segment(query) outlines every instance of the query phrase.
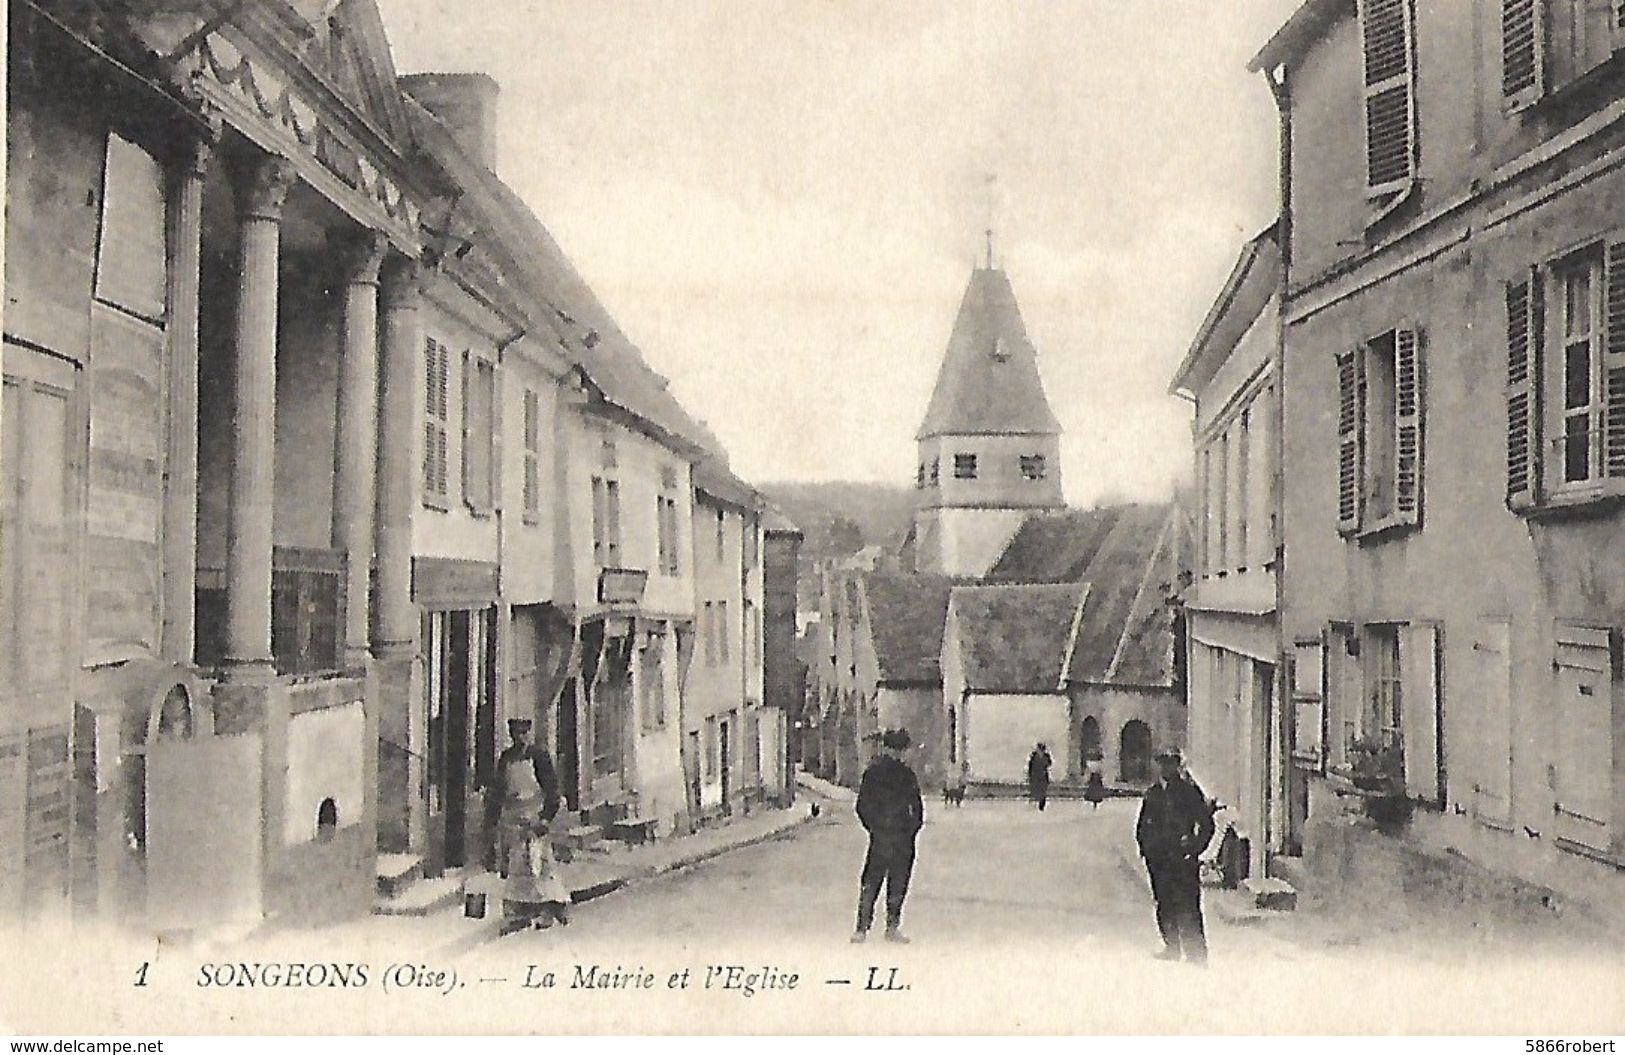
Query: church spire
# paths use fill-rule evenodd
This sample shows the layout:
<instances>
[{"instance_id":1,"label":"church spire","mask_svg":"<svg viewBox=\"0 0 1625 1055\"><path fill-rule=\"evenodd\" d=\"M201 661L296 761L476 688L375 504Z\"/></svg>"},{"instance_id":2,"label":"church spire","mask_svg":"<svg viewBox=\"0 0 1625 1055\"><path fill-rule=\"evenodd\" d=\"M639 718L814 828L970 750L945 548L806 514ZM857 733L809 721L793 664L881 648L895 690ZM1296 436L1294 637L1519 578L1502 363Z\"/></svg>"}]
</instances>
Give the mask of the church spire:
<instances>
[{"instance_id":1,"label":"church spire","mask_svg":"<svg viewBox=\"0 0 1625 1055\"><path fill-rule=\"evenodd\" d=\"M972 270L928 407L916 439L944 435L1057 435L1061 430L1047 400L1037 362L1037 352L1029 339L1008 276L992 266L991 230L988 234L988 267Z\"/></svg>"}]
</instances>

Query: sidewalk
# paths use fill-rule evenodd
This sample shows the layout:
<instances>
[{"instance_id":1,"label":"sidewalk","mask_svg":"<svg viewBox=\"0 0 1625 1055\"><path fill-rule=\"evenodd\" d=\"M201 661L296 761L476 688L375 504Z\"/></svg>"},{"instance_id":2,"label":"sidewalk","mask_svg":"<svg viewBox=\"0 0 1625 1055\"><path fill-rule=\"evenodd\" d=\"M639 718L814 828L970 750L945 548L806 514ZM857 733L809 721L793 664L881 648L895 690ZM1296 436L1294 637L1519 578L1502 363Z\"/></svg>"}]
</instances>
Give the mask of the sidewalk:
<instances>
[{"instance_id":1,"label":"sidewalk","mask_svg":"<svg viewBox=\"0 0 1625 1055\"><path fill-rule=\"evenodd\" d=\"M795 777L798 786L814 795L836 803L853 804L856 800L856 791L804 772L798 772Z\"/></svg>"},{"instance_id":2,"label":"sidewalk","mask_svg":"<svg viewBox=\"0 0 1625 1055\"><path fill-rule=\"evenodd\" d=\"M562 868L575 905L593 900L659 876L694 865L729 852L787 835L812 819L811 803L802 799L785 809L761 809L717 827L634 847L618 848L604 854L580 853ZM488 898L485 919L465 918L462 903L424 916L392 916L374 915L322 933L326 936L341 932L378 945L412 947L416 956L447 958L462 955L500 937L501 903L500 895ZM822 793L816 788L807 789L815 798Z\"/></svg>"}]
</instances>

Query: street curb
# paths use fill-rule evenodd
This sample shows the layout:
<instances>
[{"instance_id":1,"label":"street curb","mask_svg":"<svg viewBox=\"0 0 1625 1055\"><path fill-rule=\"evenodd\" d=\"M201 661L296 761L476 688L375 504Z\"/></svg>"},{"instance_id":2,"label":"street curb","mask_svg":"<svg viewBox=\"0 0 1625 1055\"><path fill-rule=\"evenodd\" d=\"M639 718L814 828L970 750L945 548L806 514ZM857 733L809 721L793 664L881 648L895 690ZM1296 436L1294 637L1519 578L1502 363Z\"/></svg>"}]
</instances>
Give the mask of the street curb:
<instances>
[{"instance_id":1,"label":"street curb","mask_svg":"<svg viewBox=\"0 0 1625 1055\"><path fill-rule=\"evenodd\" d=\"M854 790L803 772L798 772L795 779L798 786L802 789L831 801L854 803L857 796Z\"/></svg>"},{"instance_id":2,"label":"street curb","mask_svg":"<svg viewBox=\"0 0 1625 1055\"><path fill-rule=\"evenodd\" d=\"M781 837L806 825L814 819L809 810L772 829L737 841L722 844L679 857L665 863L640 867L606 880L570 891L572 905L578 905L610 895L642 881L646 881L743 849ZM482 935L464 935L435 952L446 959L466 953L504 937L498 929ZM494 918L500 921L500 907Z\"/></svg>"},{"instance_id":3,"label":"street curb","mask_svg":"<svg viewBox=\"0 0 1625 1055\"><path fill-rule=\"evenodd\" d=\"M658 866L647 866L634 871L605 893L612 892L634 881L659 877L726 854L771 840L794 830L810 822L814 818L808 810L801 815L790 819L784 824L759 834L680 857Z\"/></svg>"}]
</instances>

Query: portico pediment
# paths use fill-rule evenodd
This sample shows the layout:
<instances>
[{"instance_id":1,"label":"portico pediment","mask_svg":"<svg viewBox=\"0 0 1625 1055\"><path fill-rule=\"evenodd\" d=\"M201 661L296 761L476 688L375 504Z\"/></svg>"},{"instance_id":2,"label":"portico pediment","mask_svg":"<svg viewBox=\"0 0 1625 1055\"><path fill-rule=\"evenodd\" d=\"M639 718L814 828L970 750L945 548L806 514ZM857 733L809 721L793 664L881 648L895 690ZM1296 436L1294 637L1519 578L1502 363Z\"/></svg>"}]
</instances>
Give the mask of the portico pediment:
<instances>
[{"instance_id":1,"label":"portico pediment","mask_svg":"<svg viewBox=\"0 0 1625 1055\"><path fill-rule=\"evenodd\" d=\"M408 186L412 137L378 13L370 0L290 0L248 5L233 15L191 18L186 32L176 33L170 59L197 96L222 114L226 121L266 149L288 155L306 180L360 222L389 233L403 248L416 249L421 194Z\"/></svg>"}]
</instances>

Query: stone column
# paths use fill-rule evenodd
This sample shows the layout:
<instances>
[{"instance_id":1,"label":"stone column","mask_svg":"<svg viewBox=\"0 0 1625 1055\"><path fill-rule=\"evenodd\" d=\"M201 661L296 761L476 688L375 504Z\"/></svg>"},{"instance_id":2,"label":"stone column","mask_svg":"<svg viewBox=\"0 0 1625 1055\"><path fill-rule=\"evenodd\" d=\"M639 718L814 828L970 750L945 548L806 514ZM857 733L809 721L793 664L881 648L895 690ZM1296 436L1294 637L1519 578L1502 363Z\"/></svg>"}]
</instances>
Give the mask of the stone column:
<instances>
[{"instance_id":1,"label":"stone column","mask_svg":"<svg viewBox=\"0 0 1625 1055\"><path fill-rule=\"evenodd\" d=\"M197 514L198 332L203 189L206 172L213 153L213 142L200 140L185 148L171 177L167 219L169 259L167 341L168 371L168 442L163 521L163 575L161 656L171 662L190 663L194 653Z\"/></svg>"},{"instance_id":2,"label":"stone column","mask_svg":"<svg viewBox=\"0 0 1625 1055\"><path fill-rule=\"evenodd\" d=\"M363 668L369 655L369 601L373 538L374 472L377 453L377 326L380 266L388 243L382 234L371 231L348 235L338 248L344 271L343 350L338 389L336 448L331 546L346 554L343 662L347 669Z\"/></svg>"},{"instance_id":3,"label":"stone column","mask_svg":"<svg viewBox=\"0 0 1625 1055\"><path fill-rule=\"evenodd\" d=\"M241 169L235 182L239 219L239 288L235 336L233 445L227 547L227 603L226 674L233 681L267 680L272 675L271 624L278 278L281 210L296 174L287 158L262 155Z\"/></svg>"},{"instance_id":4,"label":"stone column","mask_svg":"<svg viewBox=\"0 0 1625 1055\"><path fill-rule=\"evenodd\" d=\"M383 276L382 364L378 430L376 547L378 559L377 606L372 644L375 657L409 657L414 651L419 623L411 594L412 564L412 516L416 499L418 422L415 395L422 384L419 266L414 260L394 260Z\"/></svg>"}]
</instances>

